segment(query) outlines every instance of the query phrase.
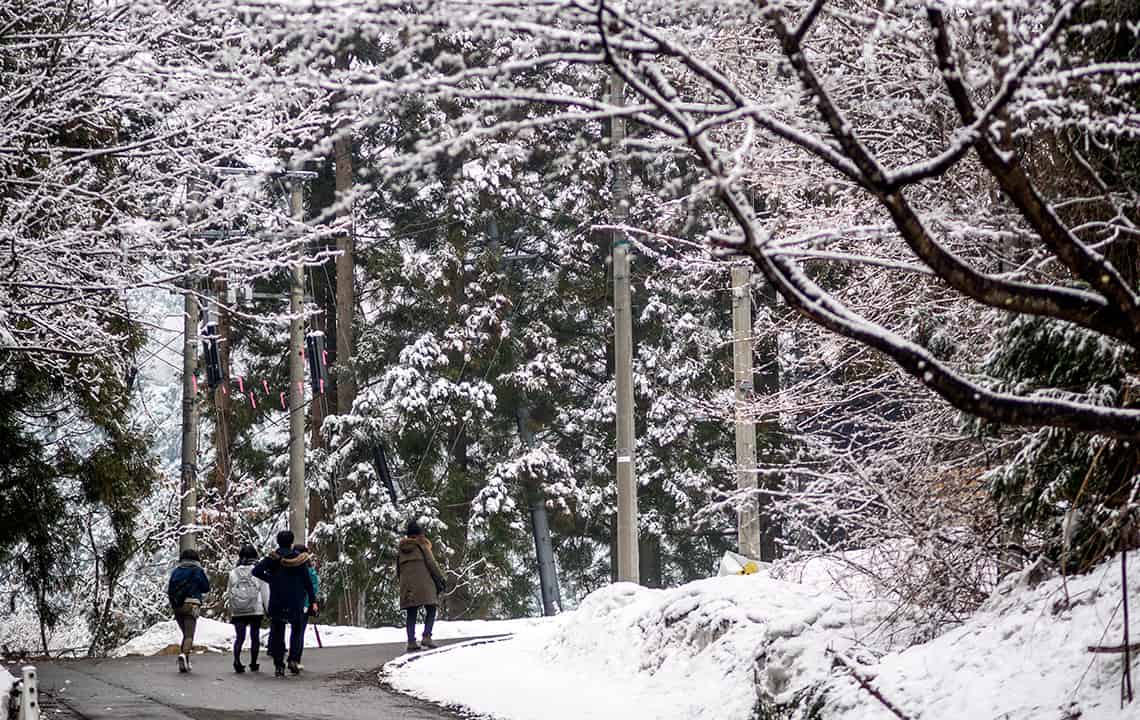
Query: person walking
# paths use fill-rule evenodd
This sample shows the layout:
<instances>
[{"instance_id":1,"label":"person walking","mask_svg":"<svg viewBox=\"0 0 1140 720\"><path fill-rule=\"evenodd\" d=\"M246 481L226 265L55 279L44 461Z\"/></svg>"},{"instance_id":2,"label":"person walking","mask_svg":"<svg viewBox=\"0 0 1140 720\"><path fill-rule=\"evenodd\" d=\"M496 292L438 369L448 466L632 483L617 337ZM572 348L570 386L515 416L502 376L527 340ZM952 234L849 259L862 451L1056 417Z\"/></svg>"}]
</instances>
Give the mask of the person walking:
<instances>
[{"instance_id":1,"label":"person walking","mask_svg":"<svg viewBox=\"0 0 1140 720\"><path fill-rule=\"evenodd\" d=\"M401 609L406 613L407 651L438 647L431 638L437 610L439 593L445 589L444 576L431 551L431 543L425 536L418 522L414 519L407 522L406 537L400 540L397 547L397 561L396 570L399 583ZM418 613L422 606L425 614L421 645L416 642L415 629Z\"/></svg>"},{"instance_id":2,"label":"person walking","mask_svg":"<svg viewBox=\"0 0 1140 720\"><path fill-rule=\"evenodd\" d=\"M316 559L307 546L303 545L296 545L295 548L298 552L309 554L310 558L306 566L307 570L312 581L316 597L320 598L320 583L319 576L316 566ZM319 647L321 644L321 639L315 623L318 613L312 606L307 612L305 616L306 625L312 622L314 625L314 631Z\"/></svg>"},{"instance_id":3,"label":"person walking","mask_svg":"<svg viewBox=\"0 0 1140 720\"><path fill-rule=\"evenodd\" d=\"M268 585L262 580L251 575L253 568L258 559L258 552L251 544L244 544L239 551L238 561L229 574L228 589L228 597L231 619L235 629L234 656L233 665L235 673L244 673L246 668L241 662L241 654L247 633L250 641L249 649L250 657L249 671L259 672L258 658L260 647L260 633L262 618L266 614L270 592Z\"/></svg>"},{"instance_id":4,"label":"person walking","mask_svg":"<svg viewBox=\"0 0 1140 720\"><path fill-rule=\"evenodd\" d=\"M197 619L199 615L203 597L210 589L209 581L201 565L199 555L195 549L185 549L180 554L178 564L172 572L169 579L167 591L176 622L182 633L178 663L179 672L185 673L192 670L191 656Z\"/></svg>"},{"instance_id":5,"label":"person walking","mask_svg":"<svg viewBox=\"0 0 1140 720\"><path fill-rule=\"evenodd\" d=\"M300 552L293 547L294 535L289 529L277 533L277 549L255 565L252 571L253 576L267 582L271 588L267 612L270 619L270 630L267 651L274 660L276 677L284 677L286 667L295 675L302 670L301 662L304 640L305 616L308 611L318 612L316 592L306 566L310 558L309 554ZM285 626L289 626L289 638L288 657L286 661Z\"/></svg>"}]
</instances>

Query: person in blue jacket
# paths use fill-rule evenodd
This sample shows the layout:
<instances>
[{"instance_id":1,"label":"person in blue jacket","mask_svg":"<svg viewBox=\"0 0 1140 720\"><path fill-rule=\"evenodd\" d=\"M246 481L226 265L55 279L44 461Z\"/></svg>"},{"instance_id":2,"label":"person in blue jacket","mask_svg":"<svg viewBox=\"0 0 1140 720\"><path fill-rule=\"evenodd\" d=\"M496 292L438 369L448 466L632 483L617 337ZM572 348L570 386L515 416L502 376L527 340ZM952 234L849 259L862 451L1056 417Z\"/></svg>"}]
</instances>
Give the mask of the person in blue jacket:
<instances>
[{"instance_id":1,"label":"person in blue jacket","mask_svg":"<svg viewBox=\"0 0 1140 720\"><path fill-rule=\"evenodd\" d=\"M294 675L300 672L307 612L318 612L316 589L308 570L309 554L293 547L294 535L289 529L277 533L277 549L259 562L252 571L253 576L266 581L271 589L267 612L270 619L270 629L267 652L274 660L276 676L283 677L286 666L285 625L290 627L287 667Z\"/></svg>"},{"instance_id":2,"label":"person in blue jacket","mask_svg":"<svg viewBox=\"0 0 1140 720\"><path fill-rule=\"evenodd\" d=\"M191 657L196 624L204 595L210 590L209 581L201 565L199 555L195 549L186 549L181 552L178 564L171 574L168 585L168 595L176 621L182 633L182 638L178 660L179 671L184 673L192 670Z\"/></svg>"}]
</instances>

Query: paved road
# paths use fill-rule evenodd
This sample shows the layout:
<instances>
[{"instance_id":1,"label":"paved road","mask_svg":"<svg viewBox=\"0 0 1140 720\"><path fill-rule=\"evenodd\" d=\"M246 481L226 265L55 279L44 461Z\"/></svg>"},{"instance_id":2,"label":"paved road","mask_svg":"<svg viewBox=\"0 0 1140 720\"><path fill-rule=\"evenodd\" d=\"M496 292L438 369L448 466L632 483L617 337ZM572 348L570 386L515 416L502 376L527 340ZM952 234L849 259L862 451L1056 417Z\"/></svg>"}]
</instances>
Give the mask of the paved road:
<instances>
[{"instance_id":1,"label":"paved road","mask_svg":"<svg viewBox=\"0 0 1140 720\"><path fill-rule=\"evenodd\" d=\"M274 678L271 659L263 658L261 673L234 674L231 656L213 653L195 656L193 673L178 674L175 657L165 656L94 660L64 661L38 665L41 691L46 709L59 702L66 706L57 713L47 712L48 718L80 717L89 720L331 720L455 720L457 716L435 706L380 688L375 675L384 663L404 652L401 644L305 649L304 670L298 677Z\"/></svg>"}]
</instances>

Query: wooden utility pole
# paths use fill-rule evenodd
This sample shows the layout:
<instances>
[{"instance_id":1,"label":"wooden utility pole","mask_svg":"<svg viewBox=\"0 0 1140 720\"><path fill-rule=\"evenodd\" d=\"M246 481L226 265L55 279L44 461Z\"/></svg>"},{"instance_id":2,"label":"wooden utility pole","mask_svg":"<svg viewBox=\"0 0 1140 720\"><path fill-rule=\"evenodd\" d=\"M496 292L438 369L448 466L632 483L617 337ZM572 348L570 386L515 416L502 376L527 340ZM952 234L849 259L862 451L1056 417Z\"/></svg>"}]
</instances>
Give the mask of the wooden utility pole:
<instances>
[{"instance_id":1,"label":"wooden utility pole","mask_svg":"<svg viewBox=\"0 0 1140 720\"><path fill-rule=\"evenodd\" d=\"M218 276L213 281L215 303L217 344L222 383L214 389L215 425L215 485L221 497L225 497L228 492L228 483L230 472L231 431L230 427L231 411L231 402L229 382L230 373L229 352L229 313L224 307L228 292L228 284L225 276Z\"/></svg>"},{"instance_id":2,"label":"wooden utility pole","mask_svg":"<svg viewBox=\"0 0 1140 720\"><path fill-rule=\"evenodd\" d=\"M736 466L737 489L744 497L738 506L738 549L741 554L751 558L760 559L761 550L758 499L755 492L758 485L756 447L756 429L750 406L754 393L751 298L751 271L747 265L734 264L731 269L735 406Z\"/></svg>"},{"instance_id":3,"label":"wooden utility pole","mask_svg":"<svg viewBox=\"0 0 1140 720\"><path fill-rule=\"evenodd\" d=\"M182 421L180 525L179 551L197 548L195 525L197 512L197 490L198 414L195 372L197 365L199 304L193 289L193 282L188 274L184 300L184 324Z\"/></svg>"},{"instance_id":4,"label":"wooden utility pole","mask_svg":"<svg viewBox=\"0 0 1140 720\"><path fill-rule=\"evenodd\" d=\"M632 336L629 241L623 230L614 229L611 249L614 290L616 418L616 438L617 442L616 475L618 500L617 517L617 577L619 581L639 582L638 517L635 466L635 434L633 413ZM629 173L621 154L625 134L624 119L616 114L611 119L611 161L613 176L613 224L623 225L628 217L629 189ZM624 81L616 69L611 69L610 103L615 107L624 106Z\"/></svg>"},{"instance_id":5,"label":"wooden utility pole","mask_svg":"<svg viewBox=\"0 0 1140 720\"><path fill-rule=\"evenodd\" d=\"M353 364L353 312L355 300L354 285L354 232L352 208L338 205L338 217L342 226L337 238L337 247L341 254L336 257L336 336L335 340L336 360L336 403L338 415L351 413L356 393L355 371ZM344 203L353 187L352 136L343 131L334 142L335 158L335 184L338 203Z\"/></svg>"},{"instance_id":6,"label":"wooden utility pole","mask_svg":"<svg viewBox=\"0 0 1140 720\"><path fill-rule=\"evenodd\" d=\"M300 260L292 266L290 289L290 311L292 318L290 323L289 400L290 433L289 452L289 525L297 544L307 543L307 494L305 484L305 430L303 349L304 345L303 308L303 266ZM304 221L303 188L301 179L294 179L291 184L290 202L293 219L299 223Z\"/></svg>"}]
</instances>

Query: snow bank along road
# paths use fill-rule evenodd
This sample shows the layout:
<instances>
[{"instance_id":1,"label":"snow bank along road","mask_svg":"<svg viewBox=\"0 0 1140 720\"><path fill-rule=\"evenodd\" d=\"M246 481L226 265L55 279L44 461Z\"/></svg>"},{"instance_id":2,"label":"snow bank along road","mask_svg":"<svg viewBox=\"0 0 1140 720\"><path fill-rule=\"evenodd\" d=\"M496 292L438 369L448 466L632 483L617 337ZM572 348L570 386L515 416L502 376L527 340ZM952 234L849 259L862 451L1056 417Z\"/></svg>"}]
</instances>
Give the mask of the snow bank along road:
<instances>
[{"instance_id":1,"label":"snow bank along road","mask_svg":"<svg viewBox=\"0 0 1140 720\"><path fill-rule=\"evenodd\" d=\"M38 665L41 689L49 704L62 703L86 720L134 719L161 720L334 720L454 720L455 716L437 707L381 688L376 679L379 666L403 653L403 643L305 649L303 674L282 679L273 676L271 659L263 658L261 673L234 674L230 654L208 653L194 656L194 673L179 675L173 656L132 657L115 659L62 661Z\"/></svg>"}]
</instances>

